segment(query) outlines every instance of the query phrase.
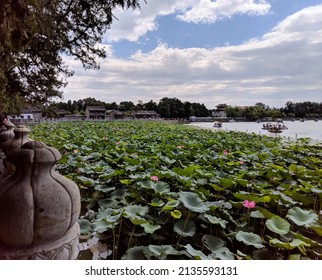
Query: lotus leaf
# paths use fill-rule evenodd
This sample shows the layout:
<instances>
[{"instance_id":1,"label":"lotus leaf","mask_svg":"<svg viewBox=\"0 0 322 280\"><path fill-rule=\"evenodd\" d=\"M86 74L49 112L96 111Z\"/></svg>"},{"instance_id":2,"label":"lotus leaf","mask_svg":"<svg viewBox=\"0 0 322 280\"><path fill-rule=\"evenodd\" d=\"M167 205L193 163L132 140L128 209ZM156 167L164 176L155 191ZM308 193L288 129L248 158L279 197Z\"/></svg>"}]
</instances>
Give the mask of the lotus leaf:
<instances>
[{"instance_id":1,"label":"lotus leaf","mask_svg":"<svg viewBox=\"0 0 322 280\"><path fill-rule=\"evenodd\" d=\"M174 210L170 212L171 216L176 219L180 219L182 215L182 213L178 210Z\"/></svg>"},{"instance_id":2,"label":"lotus leaf","mask_svg":"<svg viewBox=\"0 0 322 280\"><path fill-rule=\"evenodd\" d=\"M129 205L124 208L124 213L128 216L136 215L140 216L144 216L145 215L149 212L149 208L148 206L134 205Z\"/></svg>"},{"instance_id":3,"label":"lotus leaf","mask_svg":"<svg viewBox=\"0 0 322 280\"><path fill-rule=\"evenodd\" d=\"M145 232L151 234L155 232L157 230L161 228L161 226L150 222L146 222L148 223L143 223L139 225L143 227Z\"/></svg>"},{"instance_id":4,"label":"lotus leaf","mask_svg":"<svg viewBox=\"0 0 322 280\"><path fill-rule=\"evenodd\" d=\"M183 247L187 249L186 250L194 259L199 260L208 260L209 258L201 251L195 249L189 244L188 244Z\"/></svg>"},{"instance_id":5,"label":"lotus leaf","mask_svg":"<svg viewBox=\"0 0 322 280\"><path fill-rule=\"evenodd\" d=\"M148 252L150 256L153 256L159 259L166 259L168 255L176 255L181 254L170 245L163 245L159 246L155 245L149 245L148 248L149 252Z\"/></svg>"},{"instance_id":6,"label":"lotus leaf","mask_svg":"<svg viewBox=\"0 0 322 280\"><path fill-rule=\"evenodd\" d=\"M266 223L267 228L271 230L273 232L280 234L287 234L290 230L290 224L284 219L278 216L273 216L273 217L267 220Z\"/></svg>"},{"instance_id":7,"label":"lotus leaf","mask_svg":"<svg viewBox=\"0 0 322 280\"><path fill-rule=\"evenodd\" d=\"M152 183L152 186L151 186L155 191L157 193L162 194L170 192L170 186L166 183L164 182L160 182L160 181L156 183Z\"/></svg>"},{"instance_id":8,"label":"lotus leaf","mask_svg":"<svg viewBox=\"0 0 322 280\"><path fill-rule=\"evenodd\" d=\"M167 202L165 206L162 207L161 212L163 211L167 211L172 210L177 207L180 203L178 200L171 200Z\"/></svg>"},{"instance_id":9,"label":"lotus leaf","mask_svg":"<svg viewBox=\"0 0 322 280\"><path fill-rule=\"evenodd\" d=\"M283 242L277 239L272 239L269 241L270 245L271 245L278 248L288 250L292 250L296 248L300 250L302 254L306 255L306 251L305 247L309 247L310 245L299 239L293 239L292 242Z\"/></svg>"},{"instance_id":10,"label":"lotus leaf","mask_svg":"<svg viewBox=\"0 0 322 280\"><path fill-rule=\"evenodd\" d=\"M196 227L195 222L191 221L192 220L180 219L182 220L178 220L174 225L174 231L180 235L184 237L190 237L194 236L196 229Z\"/></svg>"},{"instance_id":11,"label":"lotus leaf","mask_svg":"<svg viewBox=\"0 0 322 280\"><path fill-rule=\"evenodd\" d=\"M223 246L224 248L225 242L223 240L215 236L211 235L207 235L203 236L202 240L210 251L214 252L219 251Z\"/></svg>"},{"instance_id":12,"label":"lotus leaf","mask_svg":"<svg viewBox=\"0 0 322 280\"><path fill-rule=\"evenodd\" d=\"M265 247L262 243L260 236L256 234L250 232L238 231L236 235L236 239L241 242L242 242L247 245L253 246L256 248L260 249Z\"/></svg>"},{"instance_id":13,"label":"lotus leaf","mask_svg":"<svg viewBox=\"0 0 322 280\"><path fill-rule=\"evenodd\" d=\"M186 208L193 212L203 213L207 211L209 208L204 201L200 199L198 195L196 193L188 192L180 192L179 194L179 198L180 202L182 202Z\"/></svg>"},{"instance_id":14,"label":"lotus leaf","mask_svg":"<svg viewBox=\"0 0 322 280\"><path fill-rule=\"evenodd\" d=\"M204 214L204 216L209 223L214 224L219 224L222 228L226 228L226 224L228 223L227 221L212 215Z\"/></svg>"},{"instance_id":15,"label":"lotus leaf","mask_svg":"<svg viewBox=\"0 0 322 280\"><path fill-rule=\"evenodd\" d=\"M133 247L128 249L124 255L122 257L123 260L146 260L145 254L144 253L144 249L146 249L146 247L144 246L135 246Z\"/></svg>"},{"instance_id":16,"label":"lotus leaf","mask_svg":"<svg viewBox=\"0 0 322 280\"><path fill-rule=\"evenodd\" d=\"M290 209L289 209L286 217L293 221L296 225L301 226L309 227L314 225L314 224L318 219L318 215L314 212L311 210L304 210L299 207L294 207Z\"/></svg>"},{"instance_id":17,"label":"lotus leaf","mask_svg":"<svg viewBox=\"0 0 322 280\"><path fill-rule=\"evenodd\" d=\"M79 219L78 222L80 226L80 234L82 235L86 235L90 233L91 233L91 225L89 221L85 219Z\"/></svg>"}]
</instances>

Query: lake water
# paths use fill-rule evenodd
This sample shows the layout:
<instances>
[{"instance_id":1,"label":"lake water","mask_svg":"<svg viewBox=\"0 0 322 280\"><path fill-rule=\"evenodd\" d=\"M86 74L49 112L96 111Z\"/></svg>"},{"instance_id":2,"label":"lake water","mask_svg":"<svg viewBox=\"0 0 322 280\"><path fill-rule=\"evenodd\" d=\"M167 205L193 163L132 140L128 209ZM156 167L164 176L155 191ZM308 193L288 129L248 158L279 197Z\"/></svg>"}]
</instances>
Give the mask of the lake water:
<instances>
[{"instance_id":1,"label":"lake water","mask_svg":"<svg viewBox=\"0 0 322 280\"><path fill-rule=\"evenodd\" d=\"M283 131L283 132L276 135L280 136L287 137L294 139L296 139L304 137L308 137L314 140L322 141L322 121L306 121L302 122L298 121L284 121L283 124L286 125L288 129ZM264 122L259 123L255 122L224 122L221 128L217 128L213 127L213 122L196 122L188 124L191 125L209 129L216 130L238 131L245 132L260 134L274 136L276 136L275 133L271 133L266 130L262 129Z\"/></svg>"}]
</instances>

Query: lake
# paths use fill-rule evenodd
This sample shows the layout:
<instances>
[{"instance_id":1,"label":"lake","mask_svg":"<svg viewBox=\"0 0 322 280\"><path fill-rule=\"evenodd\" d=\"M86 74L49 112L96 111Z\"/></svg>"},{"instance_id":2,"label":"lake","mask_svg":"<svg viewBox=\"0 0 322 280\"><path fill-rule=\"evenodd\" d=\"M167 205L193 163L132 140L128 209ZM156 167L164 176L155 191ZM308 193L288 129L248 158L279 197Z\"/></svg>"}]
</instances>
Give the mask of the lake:
<instances>
[{"instance_id":1,"label":"lake","mask_svg":"<svg viewBox=\"0 0 322 280\"><path fill-rule=\"evenodd\" d=\"M286 125L288 129L283 131L283 132L276 135L280 136L287 137L294 139L308 137L314 140L322 141L322 121L317 121L309 120L302 122L298 121L284 121L283 124ZM264 122L259 123L255 122L224 122L221 128L217 128L213 127L213 122L195 122L188 125L196 126L209 129L218 130L237 131L253 133L266 135L275 136L275 133L271 133L266 130L262 129Z\"/></svg>"}]
</instances>

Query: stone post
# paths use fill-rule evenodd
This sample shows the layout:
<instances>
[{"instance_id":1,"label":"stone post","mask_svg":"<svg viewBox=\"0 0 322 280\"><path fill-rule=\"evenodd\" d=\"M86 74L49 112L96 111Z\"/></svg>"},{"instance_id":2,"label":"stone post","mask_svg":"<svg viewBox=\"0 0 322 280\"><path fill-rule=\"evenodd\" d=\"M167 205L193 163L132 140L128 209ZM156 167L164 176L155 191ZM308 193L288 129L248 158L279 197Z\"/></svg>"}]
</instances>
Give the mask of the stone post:
<instances>
[{"instance_id":1,"label":"stone post","mask_svg":"<svg viewBox=\"0 0 322 280\"><path fill-rule=\"evenodd\" d=\"M25 143L19 148L14 148L10 151L6 149L7 158L15 167L14 174L0 180L0 259L55 259L59 260L76 259L78 255L79 226L77 222L80 211L80 195L78 187L74 182L59 174L54 169L54 165L62 157L57 149L47 146L40 142L30 141Z\"/></svg>"}]
</instances>

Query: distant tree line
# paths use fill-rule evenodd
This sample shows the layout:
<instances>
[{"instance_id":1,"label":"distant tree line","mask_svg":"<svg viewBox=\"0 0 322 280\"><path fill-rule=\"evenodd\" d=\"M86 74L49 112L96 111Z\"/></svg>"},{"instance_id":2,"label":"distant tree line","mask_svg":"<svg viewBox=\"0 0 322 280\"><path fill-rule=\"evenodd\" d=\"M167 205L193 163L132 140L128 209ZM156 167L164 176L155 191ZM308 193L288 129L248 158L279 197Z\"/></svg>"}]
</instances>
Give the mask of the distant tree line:
<instances>
[{"instance_id":1,"label":"distant tree line","mask_svg":"<svg viewBox=\"0 0 322 280\"><path fill-rule=\"evenodd\" d=\"M305 102L295 103L288 101L284 107L280 108L270 108L269 106L262 103L257 103L253 106L242 108L235 106L228 106L224 109L228 118L236 119L241 118L251 121L259 120L267 118L277 119L278 118L284 119L303 118L313 119L322 117L322 103L312 102L307 101Z\"/></svg>"},{"instance_id":2,"label":"distant tree line","mask_svg":"<svg viewBox=\"0 0 322 280\"><path fill-rule=\"evenodd\" d=\"M104 106L108 110L118 110L124 112L142 110L155 111L163 118L185 119L191 116L202 117L206 117L212 114L211 113L204 104L187 102L183 102L177 98L170 98L164 97L157 103L152 100L145 103L140 99L136 105L131 101L123 101L118 104L116 102L108 103L91 98L87 98L76 101L59 102L53 103L46 108L45 111L46 116L50 117L54 117L57 109L62 109L66 111L71 114L84 114L87 106Z\"/></svg>"}]
</instances>

